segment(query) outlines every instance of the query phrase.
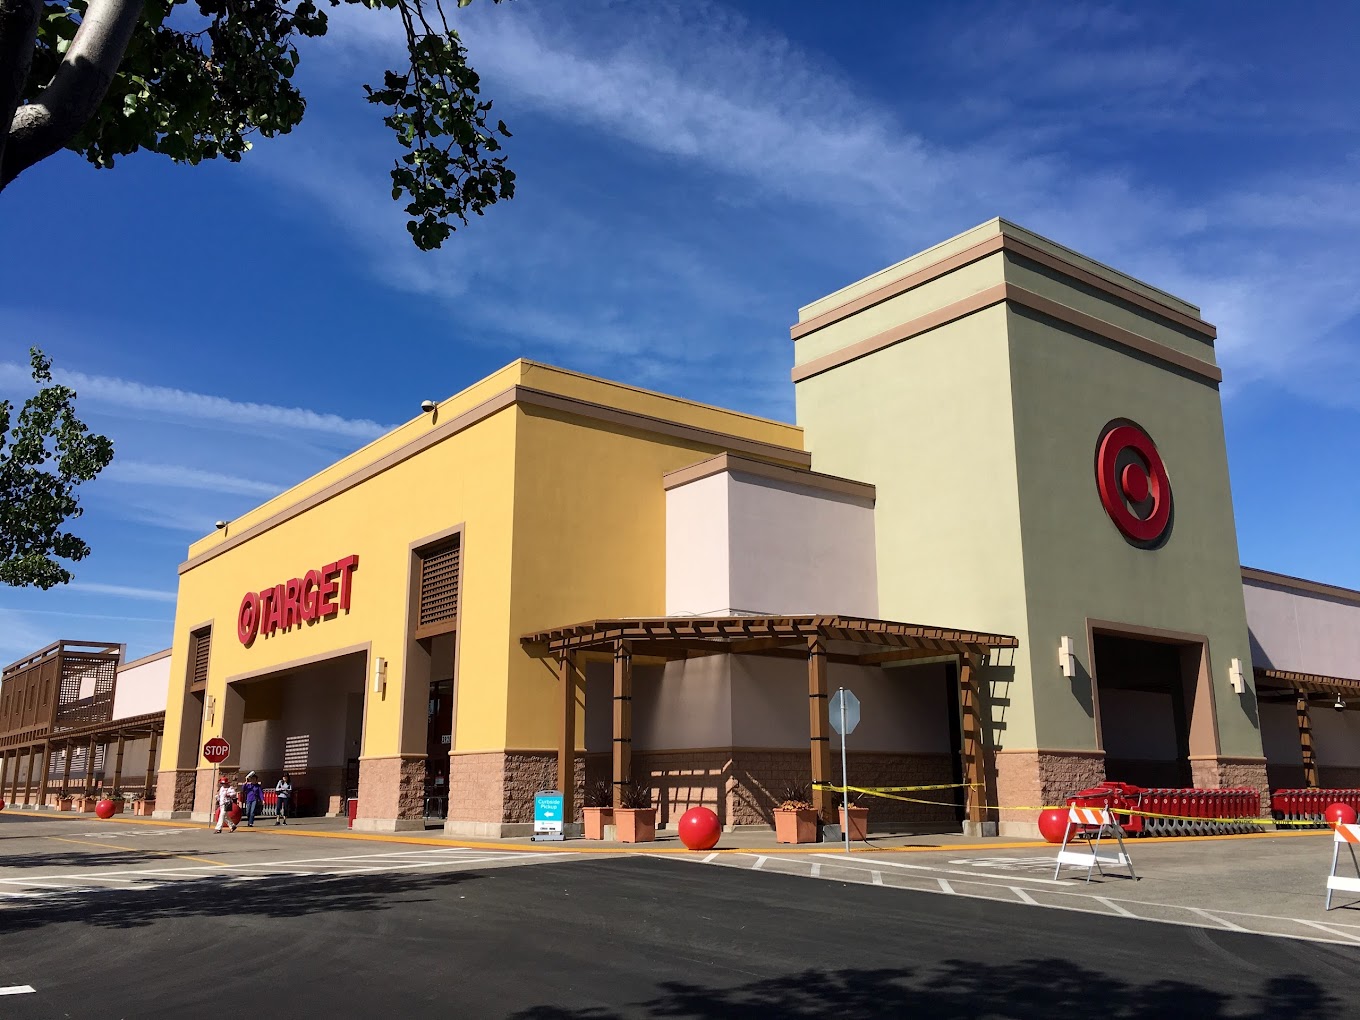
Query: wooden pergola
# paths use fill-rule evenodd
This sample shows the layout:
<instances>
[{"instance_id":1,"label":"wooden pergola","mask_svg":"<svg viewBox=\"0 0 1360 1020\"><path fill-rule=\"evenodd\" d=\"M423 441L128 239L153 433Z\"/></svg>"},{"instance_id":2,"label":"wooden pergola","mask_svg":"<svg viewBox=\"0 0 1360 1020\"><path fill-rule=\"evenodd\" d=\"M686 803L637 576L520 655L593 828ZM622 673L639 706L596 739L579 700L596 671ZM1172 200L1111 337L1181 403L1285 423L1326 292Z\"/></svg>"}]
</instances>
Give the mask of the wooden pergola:
<instances>
[{"instance_id":1,"label":"wooden pergola","mask_svg":"<svg viewBox=\"0 0 1360 1020\"><path fill-rule=\"evenodd\" d=\"M9 760L13 763L5 785L9 790L9 801L14 804L20 795L20 756L26 752L29 766L22 788L22 804L28 805L36 759L42 757L35 803L41 807L47 798L53 755L63 752L63 767L60 783L60 794L65 797L70 789L72 763L75 752L83 749L85 766L80 789L88 790L94 787L96 752L99 747L114 747L114 758L110 792L121 793L124 753L127 742L143 738L149 739L147 760L142 792L143 799L151 799L156 779L155 766L159 740L164 730L165 711L50 731L42 741L14 751ZM109 778L106 761L105 778Z\"/></svg>"},{"instance_id":2,"label":"wooden pergola","mask_svg":"<svg viewBox=\"0 0 1360 1020\"><path fill-rule=\"evenodd\" d=\"M1310 695L1317 694L1360 702L1360 680L1334 677L1299 672L1256 667L1254 671L1258 700L1274 701L1293 700L1295 707L1301 752L1306 784L1312 789L1321 785L1313 742L1310 708Z\"/></svg>"},{"instance_id":3,"label":"wooden pergola","mask_svg":"<svg viewBox=\"0 0 1360 1020\"><path fill-rule=\"evenodd\" d=\"M616 808L631 777L632 709L632 666L635 659L651 662L681 661L719 654L757 655L806 661L809 704L809 742L814 804L823 820L832 821L832 783L828 677L829 663L880 667L917 660L957 657L959 664L960 705L963 722L962 754L968 816L974 823L982 820L984 774L982 696L976 672L993 650L1017 648L1015 637L896 622L826 615L632 618L590 621L524 635L520 642L534 657L555 659L562 690L558 750L558 787L564 796L563 819L574 818L576 682L585 660L613 660L613 797Z\"/></svg>"}]
</instances>

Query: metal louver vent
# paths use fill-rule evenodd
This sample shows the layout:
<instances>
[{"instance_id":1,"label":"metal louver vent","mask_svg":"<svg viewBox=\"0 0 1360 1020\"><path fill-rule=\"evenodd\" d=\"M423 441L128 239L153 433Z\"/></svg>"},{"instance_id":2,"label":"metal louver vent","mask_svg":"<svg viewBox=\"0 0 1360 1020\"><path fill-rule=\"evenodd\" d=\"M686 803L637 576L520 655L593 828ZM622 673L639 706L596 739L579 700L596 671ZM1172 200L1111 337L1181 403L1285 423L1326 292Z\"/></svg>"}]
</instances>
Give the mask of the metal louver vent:
<instances>
[{"instance_id":1,"label":"metal louver vent","mask_svg":"<svg viewBox=\"0 0 1360 1020\"><path fill-rule=\"evenodd\" d=\"M193 638L191 683L196 684L207 682L211 639L211 628L194 633Z\"/></svg>"},{"instance_id":2,"label":"metal louver vent","mask_svg":"<svg viewBox=\"0 0 1360 1020\"><path fill-rule=\"evenodd\" d=\"M418 624L420 630L437 627L444 630L452 630L458 616L461 570L461 540L455 539L449 543L421 553L420 590Z\"/></svg>"}]
</instances>

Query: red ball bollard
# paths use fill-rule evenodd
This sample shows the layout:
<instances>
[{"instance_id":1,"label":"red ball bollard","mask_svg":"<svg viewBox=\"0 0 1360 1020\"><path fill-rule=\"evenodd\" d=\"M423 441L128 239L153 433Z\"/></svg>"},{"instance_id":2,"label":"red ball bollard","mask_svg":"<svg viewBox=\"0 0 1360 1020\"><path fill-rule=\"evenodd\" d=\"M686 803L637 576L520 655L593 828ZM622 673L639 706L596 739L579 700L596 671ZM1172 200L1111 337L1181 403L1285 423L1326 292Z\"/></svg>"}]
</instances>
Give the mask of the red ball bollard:
<instances>
[{"instance_id":1,"label":"red ball bollard","mask_svg":"<svg viewBox=\"0 0 1360 1020\"><path fill-rule=\"evenodd\" d=\"M1052 808L1041 812L1038 819L1038 826L1041 834L1048 843L1058 844L1062 842L1067 829L1068 815L1068 810Z\"/></svg>"},{"instance_id":2,"label":"red ball bollard","mask_svg":"<svg viewBox=\"0 0 1360 1020\"><path fill-rule=\"evenodd\" d=\"M98 818L105 820L110 819L115 813L115 807L112 801L105 797L97 802L95 808L95 813Z\"/></svg>"},{"instance_id":3,"label":"red ball bollard","mask_svg":"<svg viewBox=\"0 0 1360 1020\"><path fill-rule=\"evenodd\" d=\"M1357 824L1357 811L1349 805L1344 803L1333 803L1325 810L1325 818L1329 827L1334 828L1339 824Z\"/></svg>"},{"instance_id":4,"label":"red ball bollard","mask_svg":"<svg viewBox=\"0 0 1360 1020\"><path fill-rule=\"evenodd\" d=\"M716 845L721 835L721 827L719 819L715 812L705 807L694 807L685 812L678 823L679 836L683 844L690 850L708 850Z\"/></svg>"},{"instance_id":5,"label":"red ball bollard","mask_svg":"<svg viewBox=\"0 0 1360 1020\"><path fill-rule=\"evenodd\" d=\"M4 801L0 799L0 811L3 811L5 809L6 805Z\"/></svg>"}]
</instances>

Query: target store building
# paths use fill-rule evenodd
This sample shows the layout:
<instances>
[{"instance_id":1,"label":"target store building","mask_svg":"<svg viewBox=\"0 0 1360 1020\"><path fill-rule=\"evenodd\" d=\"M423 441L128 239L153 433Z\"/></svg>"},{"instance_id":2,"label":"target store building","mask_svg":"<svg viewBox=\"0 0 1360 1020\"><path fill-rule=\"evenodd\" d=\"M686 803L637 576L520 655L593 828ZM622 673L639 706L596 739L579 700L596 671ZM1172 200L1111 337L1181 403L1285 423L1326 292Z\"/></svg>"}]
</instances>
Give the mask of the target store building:
<instances>
[{"instance_id":1,"label":"target store building","mask_svg":"<svg viewBox=\"0 0 1360 1020\"><path fill-rule=\"evenodd\" d=\"M993 220L801 308L791 334L797 425L768 420L526 361L515 362L192 546L182 565L157 808L162 816L207 815L212 769L199 755L205 738L225 735L234 749L224 768L293 774L330 811L355 801L358 829L444 828L465 835L518 835L530 828L534 791L562 788L570 819L595 785L647 787L664 826L696 803L715 808L726 826L766 825L790 786L833 779L826 695L845 685L860 697L864 719L849 742L853 784L964 784L937 804L873 803L870 828L1033 832L1034 808L1109 777L1147 786L1360 785L1360 734L1345 698L1360 697L1360 594L1240 566L1227 464L1214 330L1193 305L1005 221Z\"/></svg>"}]
</instances>

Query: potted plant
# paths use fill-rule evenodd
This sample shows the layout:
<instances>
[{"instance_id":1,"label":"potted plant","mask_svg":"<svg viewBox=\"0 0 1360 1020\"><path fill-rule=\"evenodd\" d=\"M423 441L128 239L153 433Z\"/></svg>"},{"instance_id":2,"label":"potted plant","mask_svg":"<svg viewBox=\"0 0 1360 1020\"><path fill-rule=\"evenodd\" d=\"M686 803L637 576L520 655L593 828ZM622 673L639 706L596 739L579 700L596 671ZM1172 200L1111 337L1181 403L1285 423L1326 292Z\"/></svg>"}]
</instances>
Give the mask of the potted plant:
<instances>
[{"instance_id":1,"label":"potted plant","mask_svg":"<svg viewBox=\"0 0 1360 1020\"><path fill-rule=\"evenodd\" d=\"M774 810L776 838L777 843L812 843L817 841L817 813L809 797L807 785L794 785L785 790L781 802Z\"/></svg>"},{"instance_id":2,"label":"potted plant","mask_svg":"<svg viewBox=\"0 0 1360 1020\"><path fill-rule=\"evenodd\" d=\"M70 794L64 793L58 795L56 807L58 811L67 812L71 811L73 799Z\"/></svg>"},{"instance_id":3,"label":"potted plant","mask_svg":"<svg viewBox=\"0 0 1360 1020\"><path fill-rule=\"evenodd\" d=\"M844 802L841 794L837 793L834 798L839 808L838 813L843 832L848 831L850 840L865 840L867 836L867 822L869 811L867 807L859 806L859 795L854 794L850 795L848 807Z\"/></svg>"},{"instance_id":4,"label":"potted plant","mask_svg":"<svg viewBox=\"0 0 1360 1020\"><path fill-rule=\"evenodd\" d=\"M135 796L132 801L131 811L134 816L145 817L150 817L154 810L155 799L152 797Z\"/></svg>"},{"instance_id":5,"label":"potted plant","mask_svg":"<svg viewBox=\"0 0 1360 1020\"><path fill-rule=\"evenodd\" d=\"M613 823L612 792L612 782L600 780L587 788L584 793L583 808L584 837L588 839L603 840L605 826Z\"/></svg>"},{"instance_id":6,"label":"potted plant","mask_svg":"<svg viewBox=\"0 0 1360 1020\"><path fill-rule=\"evenodd\" d=\"M627 843L649 842L654 841L656 832L656 809L651 805L651 788L635 783L630 783L623 788L621 795L621 806L613 811L619 841Z\"/></svg>"}]
</instances>

